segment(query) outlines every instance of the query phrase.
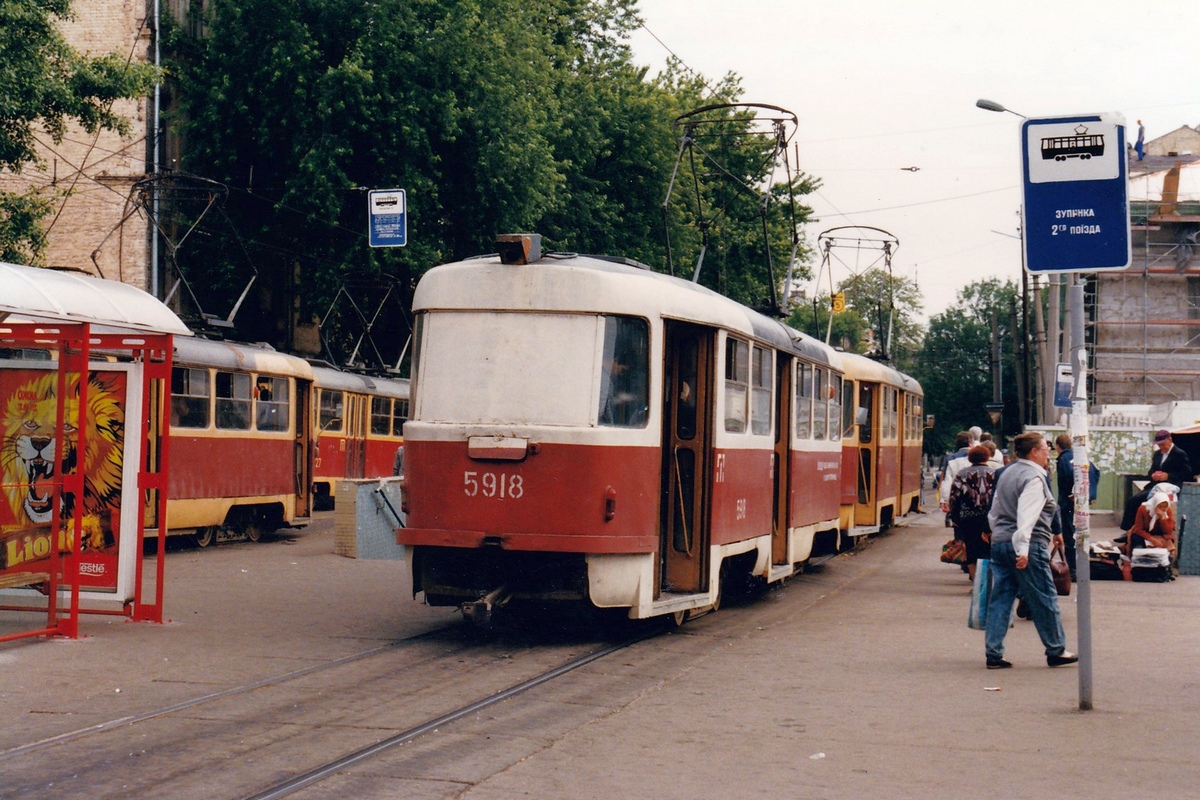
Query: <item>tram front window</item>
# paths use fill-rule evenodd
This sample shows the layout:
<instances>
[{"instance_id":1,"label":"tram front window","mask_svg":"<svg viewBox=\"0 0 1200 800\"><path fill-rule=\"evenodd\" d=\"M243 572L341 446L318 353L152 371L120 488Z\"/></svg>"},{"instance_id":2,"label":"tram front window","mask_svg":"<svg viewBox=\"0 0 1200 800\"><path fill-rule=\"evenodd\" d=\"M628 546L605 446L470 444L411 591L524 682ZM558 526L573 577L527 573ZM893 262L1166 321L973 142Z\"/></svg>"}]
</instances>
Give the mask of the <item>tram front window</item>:
<instances>
[{"instance_id":1,"label":"tram front window","mask_svg":"<svg viewBox=\"0 0 1200 800\"><path fill-rule=\"evenodd\" d=\"M648 323L641 319L580 314L439 311L422 314L421 373L416 398L410 410L414 421L579 426L646 426L649 395L649 346Z\"/></svg>"}]
</instances>

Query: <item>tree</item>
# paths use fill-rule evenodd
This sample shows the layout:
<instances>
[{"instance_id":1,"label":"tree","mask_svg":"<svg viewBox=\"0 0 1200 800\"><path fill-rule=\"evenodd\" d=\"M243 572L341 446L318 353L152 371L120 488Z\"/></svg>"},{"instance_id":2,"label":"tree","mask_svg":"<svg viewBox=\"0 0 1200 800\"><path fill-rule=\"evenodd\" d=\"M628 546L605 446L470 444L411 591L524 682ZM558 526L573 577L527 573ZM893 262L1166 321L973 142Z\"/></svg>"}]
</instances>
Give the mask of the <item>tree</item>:
<instances>
[{"instance_id":1,"label":"tree","mask_svg":"<svg viewBox=\"0 0 1200 800\"><path fill-rule=\"evenodd\" d=\"M64 40L59 23L73 18L70 0L0 0L0 102L0 171L20 172L39 163L36 147L37 130L44 130L56 144L61 142L71 121L76 122L91 134L106 129L126 134L130 122L112 111L113 101L143 96L158 77L153 65L129 63L117 53L93 57L80 54ZM37 263L47 243L40 222L52 209L48 198L35 188L25 193L0 192L0 259Z\"/></svg>"},{"instance_id":2,"label":"tree","mask_svg":"<svg viewBox=\"0 0 1200 800\"><path fill-rule=\"evenodd\" d=\"M177 120L184 132L183 169L229 187L224 216L181 203L169 204L167 226L198 227L179 256L180 272L219 313L234 305L250 271L258 271L257 293L238 322L237 336L283 343L270 324L293 313L292 298L306 317L322 315L349 275L391 275L407 294L424 271L441 262L492 251L496 232L542 232L544 248L625 255L665 271L667 263L662 204L679 141L672 121L708 96L704 81L672 69L651 81L633 62L624 37L636 22L633 0L477 0L368 3L361 0L245 0L211 5L200 37L180 28L169 40ZM757 301L769 293L762 248L748 244L733 223L760 226L755 196L732 204L703 281L739 299ZM408 190L409 246L373 252L366 245L366 188L394 188ZM746 185L762 186L764 174L749 147L734 162ZM686 230L691 220L682 214L666 219L674 230ZM773 217L769 226L775 239L792 235ZM400 350L408 330L397 326L389 337ZM731 76L718 89L731 95L738 88Z\"/></svg>"},{"instance_id":3,"label":"tree","mask_svg":"<svg viewBox=\"0 0 1200 800\"><path fill-rule=\"evenodd\" d=\"M912 372L925 389L925 413L935 415L935 428L926 434L926 453L937 455L952 449L955 434L974 425L991 428L983 405L992 401L994 380L1002 387L1001 401L1005 404L1000 430L993 431L1006 437L1022 430L1017 412L1017 388L1015 364L1011 356L1013 336L1010 311L1019 295L1015 283L989 279L972 283L960 290L954 306L932 318ZM991 362L993 318L999 343L1007 356L997 366ZM993 372L997 367L1002 371L998 376Z\"/></svg>"},{"instance_id":4,"label":"tree","mask_svg":"<svg viewBox=\"0 0 1200 800\"><path fill-rule=\"evenodd\" d=\"M917 319L923 308L919 288L913 279L892 275L880 269L871 269L859 275L848 278L839 284L838 291L845 294L846 310L834 315L830 343L851 352L883 356L884 345L889 359L900 371L911 373L922 345L924 329ZM810 306L794 309L789 321L792 326L824 341L829 328L829 299L820 294Z\"/></svg>"}]
</instances>

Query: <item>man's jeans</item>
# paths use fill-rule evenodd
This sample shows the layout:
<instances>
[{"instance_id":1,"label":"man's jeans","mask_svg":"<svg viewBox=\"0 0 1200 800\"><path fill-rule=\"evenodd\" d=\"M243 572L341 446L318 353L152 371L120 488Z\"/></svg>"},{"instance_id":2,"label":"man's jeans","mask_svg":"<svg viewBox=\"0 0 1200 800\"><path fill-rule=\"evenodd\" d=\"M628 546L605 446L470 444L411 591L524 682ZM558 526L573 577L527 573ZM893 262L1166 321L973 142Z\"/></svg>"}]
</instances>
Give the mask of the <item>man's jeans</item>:
<instances>
[{"instance_id":1,"label":"man's jeans","mask_svg":"<svg viewBox=\"0 0 1200 800\"><path fill-rule=\"evenodd\" d=\"M1011 542L992 543L990 569L992 580L988 606L985 637L986 656L990 659L1003 658L1005 638L1012 615L1013 604L1019 590L1029 607L1031 616L1048 656L1059 655L1065 650L1065 636L1062 625L1057 596L1049 566L1049 546L1042 540L1034 540L1030 545L1028 564L1024 570L1016 569L1016 556Z\"/></svg>"}]
</instances>

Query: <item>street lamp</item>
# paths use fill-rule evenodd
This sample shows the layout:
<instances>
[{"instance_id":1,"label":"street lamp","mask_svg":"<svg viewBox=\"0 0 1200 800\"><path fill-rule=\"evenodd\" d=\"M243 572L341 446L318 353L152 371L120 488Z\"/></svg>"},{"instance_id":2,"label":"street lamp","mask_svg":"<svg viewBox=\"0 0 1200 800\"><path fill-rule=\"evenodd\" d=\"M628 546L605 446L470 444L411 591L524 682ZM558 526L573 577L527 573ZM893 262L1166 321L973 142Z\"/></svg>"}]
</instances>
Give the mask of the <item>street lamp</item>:
<instances>
[{"instance_id":1,"label":"street lamp","mask_svg":"<svg viewBox=\"0 0 1200 800\"><path fill-rule=\"evenodd\" d=\"M1068 429L1073 441L1074 465L1077 477L1082 475L1089 461L1087 444L1088 428L1086 392L1086 359L1084 335L1084 306L1083 287L1073 271L1068 289L1070 333L1074 385L1072 393L1073 398ZM1079 669L1079 710L1093 709L1092 690L1092 655L1090 574L1085 570L1078 576L1077 629L1080 656ZM1076 479L1075 530L1075 541L1077 560L1087 564L1090 534L1088 493L1083 490L1087 477ZM994 101L979 99L975 105L982 109L995 112L1008 112L1027 120L1028 118ZM1023 302L1027 302L1026 278L1027 270L1023 262ZM1028 370L1028 349L1026 345L1026 369ZM1028 317L1026 312L1025 323L1028 332Z\"/></svg>"},{"instance_id":2,"label":"street lamp","mask_svg":"<svg viewBox=\"0 0 1200 800\"><path fill-rule=\"evenodd\" d=\"M983 99L976 100L976 106L982 109L995 112L1004 112L1011 113L1024 119L1027 119L1027 117L994 101Z\"/></svg>"}]
</instances>

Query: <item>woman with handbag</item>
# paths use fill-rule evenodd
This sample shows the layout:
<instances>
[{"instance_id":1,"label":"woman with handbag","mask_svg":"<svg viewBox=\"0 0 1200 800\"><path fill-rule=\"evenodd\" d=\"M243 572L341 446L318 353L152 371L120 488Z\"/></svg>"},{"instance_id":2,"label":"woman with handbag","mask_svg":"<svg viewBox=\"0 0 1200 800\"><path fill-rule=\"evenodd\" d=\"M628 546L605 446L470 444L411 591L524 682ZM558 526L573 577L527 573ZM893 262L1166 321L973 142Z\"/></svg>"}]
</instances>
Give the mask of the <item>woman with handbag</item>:
<instances>
[{"instance_id":1,"label":"woman with handbag","mask_svg":"<svg viewBox=\"0 0 1200 800\"><path fill-rule=\"evenodd\" d=\"M950 489L948 517L955 530L955 538L963 542L966 550L966 564L970 578L974 582L977 560L990 558L989 533L987 514L991 502L994 480L994 470L989 463L991 453L984 445L977 445L968 451L969 466L961 470L955 475Z\"/></svg>"}]
</instances>

